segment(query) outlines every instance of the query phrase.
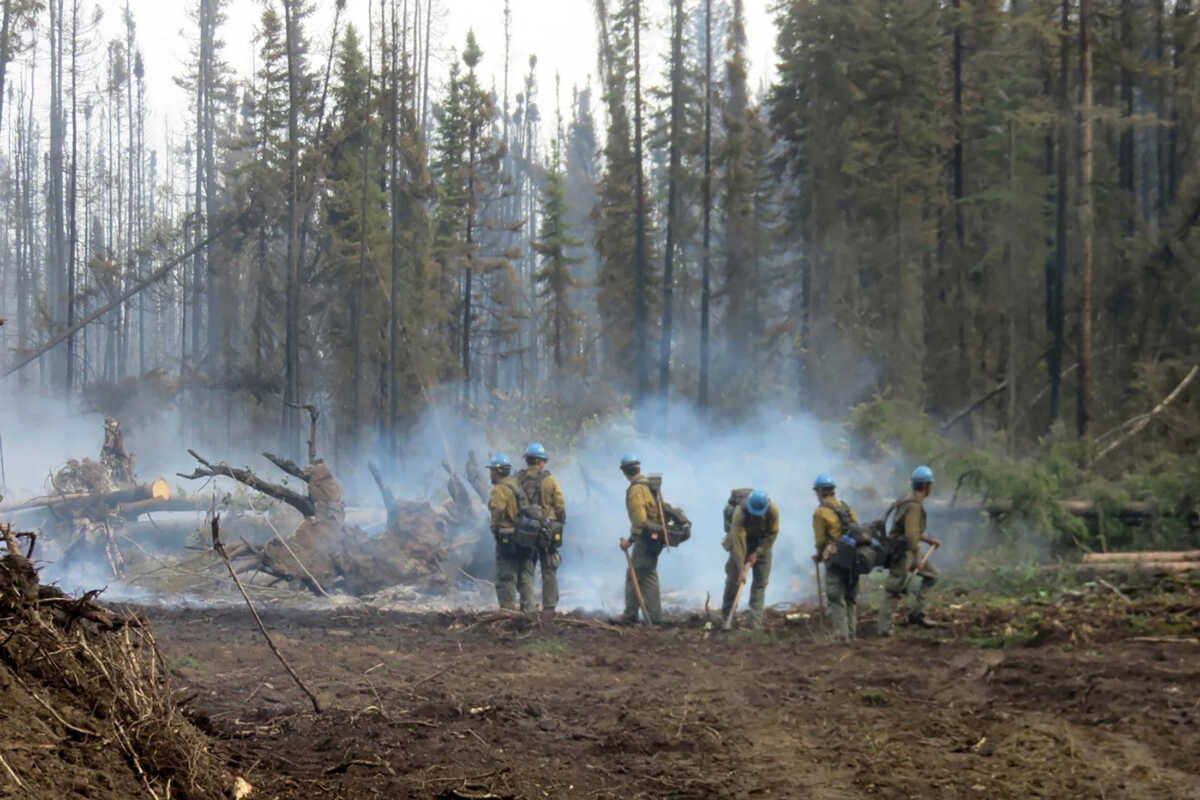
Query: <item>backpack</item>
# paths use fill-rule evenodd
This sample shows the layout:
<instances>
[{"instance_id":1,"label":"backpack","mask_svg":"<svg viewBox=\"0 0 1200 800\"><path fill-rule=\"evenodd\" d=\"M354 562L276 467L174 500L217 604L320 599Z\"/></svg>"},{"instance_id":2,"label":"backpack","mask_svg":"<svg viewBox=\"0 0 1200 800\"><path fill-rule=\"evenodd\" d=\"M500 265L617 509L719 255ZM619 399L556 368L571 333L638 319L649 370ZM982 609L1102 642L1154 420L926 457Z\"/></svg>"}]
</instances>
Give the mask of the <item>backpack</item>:
<instances>
[{"instance_id":1,"label":"backpack","mask_svg":"<svg viewBox=\"0 0 1200 800\"><path fill-rule=\"evenodd\" d=\"M888 569L903 560L909 549L909 545L903 526L899 524L900 516L891 516L917 500L902 498L888 507L882 519L870 523L873 529L877 527L878 553L878 561L876 565ZM892 517L892 526L888 528L888 517Z\"/></svg>"},{"instance_id":2,"label":"backpack","mask_svg":"<svg viewBox=\"0 0 1200 800\"><path fill-rule=\"evenodd\" d=\"M733 515L737 507L745 502L749 495L753 492L753 488L738 488L732 490L724 510L724 531L727 535L731 529Z\"/></svg>"},{"instance_id":3,"label":"backpack","mask_svg":"<svg viewBox=\"0 0 1200 800\"><path fill-rule=\"evenodd\" d=\"M666 525L667 543L674 548L691 537L691 523L682 508L675 507L663 501L662 506L664 518Z\"/></svg>"},{"instance_id":4,"label":"backpack","mask_svg":"<svg viewBox=\"0 0 1200 800\"><path fill-rule=\"evenodd\" d=\"M550 475L549 470L542 469L536 472L525 472L517 477L517 482L521 489L521 493L518 497L519 515L517 530L524 540L533 543L524 546L543 549L552 549L561 544L562 527L547 512L542 503L542 486L546 477Z\"/></svg>"},{"instance_id":5,"label":"backpack","mask_svg":"<svg viewBox=\"0 0 1200 800\"><path fill-rule=\"evenodd\" d=\"M542 545L546 528L546 522L544 512L540 506L530 502L523 488L517 480L513 480L508 486L515 496L518 507L518 515L513 531L502 536L501 543L523 551L534 550Z\"/></svg>"}]
</instances>

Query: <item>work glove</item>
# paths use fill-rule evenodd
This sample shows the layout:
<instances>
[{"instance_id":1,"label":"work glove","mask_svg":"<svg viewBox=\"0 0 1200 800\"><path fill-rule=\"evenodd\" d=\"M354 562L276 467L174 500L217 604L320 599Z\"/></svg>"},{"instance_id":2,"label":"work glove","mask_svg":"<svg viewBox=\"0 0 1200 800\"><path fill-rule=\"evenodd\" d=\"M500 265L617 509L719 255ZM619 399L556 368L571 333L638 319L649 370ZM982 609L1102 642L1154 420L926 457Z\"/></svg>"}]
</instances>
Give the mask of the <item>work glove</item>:
<instances>
[{"instance_id":1,"label":"work glove","mask_svg":"<svg viewBox=\"0 0 1200 800\"><path fill-rule=\"evenodd\" d=\"M857 542L855 538L847 534L842 536L842 541L847 544L851 546L856 546Z\"/></svg>"},{"instance_id":2,"label":"work glove","mask_svg":"<svg viewBox=\"0 0 1200 800\"><path fill-rule=\"evenodd\" d=\"M619 545L622 550L627 552L629 549L632 543L629 539L623 537L619 539Z\"/></svg>"}]
</instances>

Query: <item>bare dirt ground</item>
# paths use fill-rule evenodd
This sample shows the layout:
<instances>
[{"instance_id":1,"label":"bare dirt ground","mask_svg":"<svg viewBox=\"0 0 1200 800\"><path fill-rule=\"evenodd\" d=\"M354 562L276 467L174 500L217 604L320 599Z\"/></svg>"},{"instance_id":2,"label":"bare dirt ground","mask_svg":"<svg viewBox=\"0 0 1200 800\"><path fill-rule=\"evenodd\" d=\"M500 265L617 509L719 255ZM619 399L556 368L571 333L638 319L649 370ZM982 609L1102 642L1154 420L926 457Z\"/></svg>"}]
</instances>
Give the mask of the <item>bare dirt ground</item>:
<instances>
[{"instance_id":1,"label":"bare dirt ground","mask_svg":"<svg viewBox=\"0 0 1200 800\"><path fill-rule=\"evenodd\" d=\"M244 608L209 610L145 609L175 675L175 685L228 759L229 769L256 785L255 798L620 798L1135 798L1200 798L1200 659L1198 586L1182 584L1148 598L1075 593L1035 602L971 602L944 595L937 610L951 625L933 632L901 628L896 639L874 639L865 609L862 639L853 647L830 644L802 613L771 615L766 631L707 631L702 615L683 617L659 630L610 626L581 616L542 621L474 612L410 614L369 611L268 611L263 617L296 669L319 694L328 710L317 716L265 647Z\"/></svg>"}]
</instances>

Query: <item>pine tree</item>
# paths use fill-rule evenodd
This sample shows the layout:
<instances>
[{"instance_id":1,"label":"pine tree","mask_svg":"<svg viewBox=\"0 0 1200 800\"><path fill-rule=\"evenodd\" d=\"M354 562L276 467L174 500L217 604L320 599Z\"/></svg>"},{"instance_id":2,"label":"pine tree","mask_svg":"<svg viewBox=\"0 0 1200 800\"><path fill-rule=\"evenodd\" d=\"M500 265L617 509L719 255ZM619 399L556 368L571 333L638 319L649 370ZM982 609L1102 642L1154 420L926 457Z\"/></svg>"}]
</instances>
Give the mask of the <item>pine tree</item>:
<instances>
[{"instance_id":1,"label":"pine tree","mask_svg":"<svg viewBox=\"0 0 1200 800\"><path fill-rule=\"evenodd\" d=\"M751 114L747 88L746 44L742 1L734 0L728 47L729 58L726 64L726 85L728 93L722 110L725 136L719 157L724 219L724 279L723 294L726 299L723 329L726 333L725 374L721 376L723 384L745 369L750 356L753 320L751 312L754 296L759 289L751 273L752 252L754 247L752 183L754 178L750 161L749 123Z\"/></svg>"},{"instance_id":2,"label":"pine tree","mask_svg":"<svg viewBox=\"0 0 1200 800\"><path fill-rule=\"evenodd\" d=\"M561 375L576 355L578 347L578 333L577 316L572 307L571 294L580 284L571 269L583 261L569 254L582 244L571 232L567 220L568 210L558 142L557 138L552 144L552 161L543 187L540 238L532 246L541 258L541 267L534 277L538 290L538 297L543 300L545 308L542 318L542 334L550 344L556 371Z\"/></svg>"},{"instance_id":3,"label":"pine tree","mask_svg":"<svg viewBox=\"0 0 1200 800\"><path fill-rule=\"evenodd\" d=\"M333 93L333 126L328 149L329 169L322 203L323 227L330 235L328 268L322 272L326 295L333 311L330 332L335 353L339 354L333 361L329 383L337 388L336 401L339 437L353 444L358 436L364 410L361 405L363 330L378 326L387 315L378 291L363 291L363 285L377 286L387 248L386 198L379 183L373 179L378 170L372 146L379 138L378 114L370 93L370 76L355 26L349 25L342 37L337 56L337 83Z\"/></svg>"},{"instance_id":4,"label":"pine tree","mask_svg":"<svg viewBox=\"0 0 1200 800\"><path fill-rule=\"evenodd\" d=\"M596 251L599 262L597 305L599 312L605 362L627 381L633 378L628 388L636 392L638 349L633 295L637 290L637 203L630 196L630 188L638 185L630 118L627 77L631 72L632 33L628 14L610 15L605 0L596 0L596 14L599 25L602 83L608 123L604 146L604 171L598 186L598 201L593 212Z\"/></svg>"}]
</instances>

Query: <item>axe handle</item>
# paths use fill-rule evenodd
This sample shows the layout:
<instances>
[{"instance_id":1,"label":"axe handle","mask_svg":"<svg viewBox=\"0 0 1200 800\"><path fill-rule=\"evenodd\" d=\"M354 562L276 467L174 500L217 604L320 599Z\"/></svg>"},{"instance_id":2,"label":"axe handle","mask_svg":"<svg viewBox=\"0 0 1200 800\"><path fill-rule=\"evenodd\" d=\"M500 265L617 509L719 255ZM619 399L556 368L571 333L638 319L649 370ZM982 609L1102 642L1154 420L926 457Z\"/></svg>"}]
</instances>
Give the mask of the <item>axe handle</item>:
<instances>
[{"instance_id":1,"label":"axe handle","mask_svg":"<svg viewBox=\"0 0 1200 800\"><path fill-rule=\"evenodd\" d=\"M935 544L930 546L930 547L923 555L914 571L918 573L924 568L930 557L939 545Z\"/></svg>"},{"instance_id":2,"label":"axe handle","mask_svg":"<svg viewBox=\"0 0 1200 800\"><path fill-rule=\"evenodd\" d=\"M629 575L635 590L636 595L643 615L644 623L650 625L650 619L633 563L632 558L628 550L623 550L627 560Z\"/></svg>"},{"instance_id":3,"label":"axe handle","mask_svg":"<svg viewBox=\"0 0 1200 800\"><path fill-rule=\"evenodd\" d=\"M747 574L748 570L744 568L740 576L734 599L730 611L723 624L723 630L730 630L732 626L732 622L736 614L741 595L747 579Z\"/></svg>"},{"instance_id":4,"label":"axe handle","mask_svg":"<svg viewBox=\"0 0 1200 800\"><path fill-rule=\"evenodd\" d=\"M819 608L823 618L825 614L825 601L821 573L821 563L817 562L815 566L816 577L818 592L818 598Z\"/></svg>"}]
</instances>

